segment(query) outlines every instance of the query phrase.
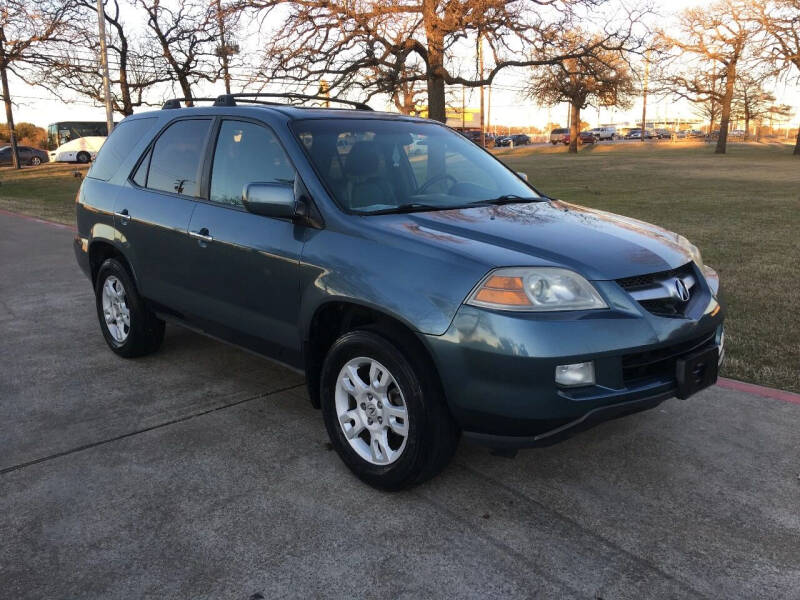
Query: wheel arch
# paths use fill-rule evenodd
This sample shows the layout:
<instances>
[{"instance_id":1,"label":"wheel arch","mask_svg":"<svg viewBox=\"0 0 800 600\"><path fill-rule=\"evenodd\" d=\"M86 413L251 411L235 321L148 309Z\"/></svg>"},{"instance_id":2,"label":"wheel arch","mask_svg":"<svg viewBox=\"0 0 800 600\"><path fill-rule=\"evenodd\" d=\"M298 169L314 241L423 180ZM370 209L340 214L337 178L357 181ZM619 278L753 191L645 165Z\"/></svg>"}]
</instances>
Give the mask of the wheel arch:
<instances>
[{"instance_id":1,"label":"wheel arch","mask_svg":"<svg viewBox=\"0 0 800 600\"><path fill-rule=\"evenodd\" d=\"M120 262L129 274L138 288L138 281L132 265L121 249L115 243L103 238L92 240L89 244L88 251L91 280L93 286L95 285L98 272L104 261L110 258L115 258Z\"/></svg>"},{"instance_id":2,"label":"wheel arch","mask_svg":"<svg viewBox=\"0 0 800 600\"><path fill-rule=\"evenodd\" d=\"M303 349L306 377L310 401L315 408L320 408L319 388L322 365L328 350L338 337L347 332L357 329L370 329L389 338L400 346L402 350L411 353L410 359L429 371L441 390L442 396L446 399L439 374L429 348L417 331L401 318L374 307L349 300L332 299L319 305L314 312L305 331Z\"/></svg>"}]
</instances>

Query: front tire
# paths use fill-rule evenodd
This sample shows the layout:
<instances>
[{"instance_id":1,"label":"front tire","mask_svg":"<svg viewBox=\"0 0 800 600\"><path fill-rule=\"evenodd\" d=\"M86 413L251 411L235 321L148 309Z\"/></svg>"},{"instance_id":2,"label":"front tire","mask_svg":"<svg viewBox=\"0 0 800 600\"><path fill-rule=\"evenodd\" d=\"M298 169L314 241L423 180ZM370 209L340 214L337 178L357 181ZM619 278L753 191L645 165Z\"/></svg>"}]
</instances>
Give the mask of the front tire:
<instances>
[{"instance_id":1,"label":"front tire","mask_svg":"<svg viewBox=\"0 0 800 600\"><path fill-rule=\"evenodd\" d=\"M97 313L103 335L111 350L120 356L127 358L139 357L155 352L161 345L164 335L165 323L147 308L137 290L132 278L125 267L116 259L110 258L103 262L98 272L95 287Z\"/></svg>"},{"instance_id":2,"label":"front tire","mask_svg":"<svg viewBox=\"0 0 800 600\"><path fill-rule=\"evenodd\" d=\"M39 166L41 163L41 158L35 156L30 159L29 164L32 166Z\"/></svg>"},{"instance_id":3,"label":"front tire","mask_svg":"<svg viewBox=\"0 0 800 600\"><path fill-rule=\"evenodd\" d=\"M411 487L433 476L443 469L452 457L459 439L459 432L446 406L435 374L418 352L407 351L380 332L357 330L342 335L331 347L324 361L321 377L320 396L324 421L331 441L339 456L356 476L373 487L393 491Z\"/></svg>"},{"instance_id":4,"label":"front tire","mask_svg":"<svg viewBox=\"0 0 800 600\"><path fill-rule=\"evenodd\" d=\"M90 154L84 151L82 151L77 154L76 158L77 162L81 164L85 164L90 162L91 158Z\"/></svg>"}]
</instances>

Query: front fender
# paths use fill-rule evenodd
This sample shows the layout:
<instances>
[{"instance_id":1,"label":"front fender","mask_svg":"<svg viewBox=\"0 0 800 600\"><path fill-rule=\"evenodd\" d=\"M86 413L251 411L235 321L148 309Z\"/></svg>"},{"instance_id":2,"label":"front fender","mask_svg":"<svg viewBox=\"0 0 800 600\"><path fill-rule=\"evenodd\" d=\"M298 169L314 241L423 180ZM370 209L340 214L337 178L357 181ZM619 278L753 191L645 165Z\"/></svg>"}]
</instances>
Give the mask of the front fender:
<instances>
[{"instance_id":1,"label":"front fender","mask_svg":"<svg viewBox=\"0 0 800 600\"><path fill-rule=\"evenodd\" d=\"M301 303L299 321L304 337L315 312L325 303L333 301L346 301L374 309L396 319L418 333L441 335L447 330L465 297L486 272L485 266L468 260L456 259L453 255L419 246L400 248L393 244L330 230L322 230L314 233L305 243L301 263Z\"/></svg>"}]
</instances>

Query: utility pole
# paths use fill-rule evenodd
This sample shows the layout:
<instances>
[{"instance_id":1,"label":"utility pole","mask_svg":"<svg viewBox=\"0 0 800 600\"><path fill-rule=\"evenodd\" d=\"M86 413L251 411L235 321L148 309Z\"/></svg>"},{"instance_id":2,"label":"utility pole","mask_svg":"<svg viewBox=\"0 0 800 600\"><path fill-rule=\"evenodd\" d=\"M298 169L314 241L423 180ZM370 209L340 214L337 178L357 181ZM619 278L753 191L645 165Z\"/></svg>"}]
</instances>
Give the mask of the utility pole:
<instances>
[{"instance_id":1,"label":"utility pole","mask_svg":"<svg viewBox=\"0 0 800 600\"><path fill-rule=\"evenodd\" d=\"M225 26L225 21L220 0L215 0L216 16L219 30L220 42L218 53L221 60L226 94L231 94L231 81L229 69L229 55L231 50L227 44Z\"/></svg>"},{"instance_id":2,"label":"utility pole","mask_svg":"<svg viewBox=\"0 0 800 600\"><path fill-rule=\"evenodd\" d=\"M486 142L485 138L484 103L484 87L481 83L480 90L480 118L481 134L480 136L481 146L485 148ZM478 70L479 81L483 79L484 71L482 43L482 33L479 31L477 39Z\"/></svg>"},{"instance_id":3,"label":"utility pole","mask_svg":"<svg viewBox=\"0 0 800 600\"><path fill-rule=\"evenodd\" d=\"M487 118L487 128L491 134L492 131L491 122L491 104L492 90L491 83L488 87L488 95Z\"/></svg>"},{"instance_id":4,"label":"utility pole","mask_svg":"<svg viewBox=\"0 0 800 600\"><path fill-rule=\"evenodd\" d=\"M3 27L0 25L0 81L2 85L2 91L5 108L7 124L9 129L9 137L11 148L13 168L17 169L21 168L17 143L14 127L13 113L9 88L7 73L8 62L6 54L5 45L6 40Z\"/></svg>"},{"instance_id":5,"label":"utility pole","mask_svg":"<svg viewBox=\"0 0 800 600\"><path fill-rule=\"evenodd\" d=\"M110 90L108 61L105 28L105 15L104 11L103 0L97 0L97 6L98 24L101 58L101 63L103 75L103 87L105 103L108 135L112 134L113 126L113 111Z\"/></svg>"},{"instance_id":6,"label":"utility pole","mask_svg":"<svg viewBox=\"0 0 800 600\"><path fill-rule=\"evenodd\" d=\"M462 124L461 126L462 134L465 130L465 87L462 85L462 119L461 118Z\"/></svg>"},{"instance_id":7,"label":"utility pole","mask_svg":"<svg viewBox=\"0 0 800 600\"><path fill-rule=\"evenodd\" d=\"M649 79L650 59L650 49L647 49L645 57L645 69L643 85L643 99L641 133L641 141L645 143L646 119L647 96Z\"/></svg>"}]
</instances>

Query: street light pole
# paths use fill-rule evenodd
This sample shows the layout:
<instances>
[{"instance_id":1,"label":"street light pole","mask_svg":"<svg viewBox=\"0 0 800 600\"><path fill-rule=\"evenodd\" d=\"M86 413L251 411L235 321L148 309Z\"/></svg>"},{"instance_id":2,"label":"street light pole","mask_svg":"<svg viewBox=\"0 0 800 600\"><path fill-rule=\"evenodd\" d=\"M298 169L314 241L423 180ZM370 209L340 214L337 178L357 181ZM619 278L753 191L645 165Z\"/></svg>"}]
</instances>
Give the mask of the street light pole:
<instances>
[{"instance_id":1,"label":"street light pole","mask_svg":"<svg viewBox=\"0 0 800 600\"><path fill-rule=\"evenodd\" d=\"M485 134L484 109L484 87L482 83L480 86L480 142L482 147L486 147ZM479 71L478 75L480 80L482 80L484 75L483 50L482 33L479 30L477 38L478 70Z\"/></svg>"},{"instance_id":2,"label":"street light pole","mask_svg":"<svg viewBox=\"0 0 800 600\"><path fill-rule=\"evenodd\" d=\"M105 15L104 11L103 0L97 0L98 27L100 44L101 59L101 63L103 75L103 87L105 103L108 134L109 136L113 129L113 111L110 90L109 74L105 27Z\"/></svg>"},{"instance_id":3,"label":"street light pole","mask_svg":"<svg viewBox=\"0 0 800 600\"><path fill-rule=\"evenodd\" d=\"M650 49L648 49L645 58L645 68L643 86L643 96L642 119L640 132L641 138L641 142L645 142L646 120L646 111L650 64Z\"/></svg>"}]
</instances>

